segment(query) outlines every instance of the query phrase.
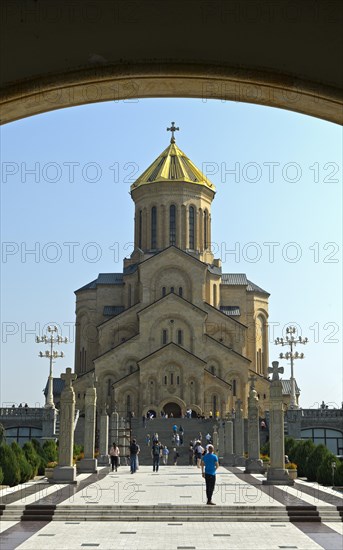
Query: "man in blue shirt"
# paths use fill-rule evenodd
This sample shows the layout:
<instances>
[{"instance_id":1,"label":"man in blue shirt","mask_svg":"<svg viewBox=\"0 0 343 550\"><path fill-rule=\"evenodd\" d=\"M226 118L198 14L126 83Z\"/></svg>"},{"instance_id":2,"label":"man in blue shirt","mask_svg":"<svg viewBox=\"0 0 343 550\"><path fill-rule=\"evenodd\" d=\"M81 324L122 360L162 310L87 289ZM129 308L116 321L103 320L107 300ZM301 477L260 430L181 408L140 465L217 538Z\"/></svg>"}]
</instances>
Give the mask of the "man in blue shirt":
<instances>
[{"instance_id":1,"label":"man in blue shirt","mask_svg":"<svg viewBox=\"0 0 343 550\"><path fill-rule=\"evenodd\" d=\"M202 471L202 475L205 479L206 485L207 505L216 505L212 501L212 497L215 485L216 477L216 471L219 465L218 462L218 457L214 453L214 449L213 445L208 445L208 451L202 458L201 467Z\"/></svg>"}]
</instances>

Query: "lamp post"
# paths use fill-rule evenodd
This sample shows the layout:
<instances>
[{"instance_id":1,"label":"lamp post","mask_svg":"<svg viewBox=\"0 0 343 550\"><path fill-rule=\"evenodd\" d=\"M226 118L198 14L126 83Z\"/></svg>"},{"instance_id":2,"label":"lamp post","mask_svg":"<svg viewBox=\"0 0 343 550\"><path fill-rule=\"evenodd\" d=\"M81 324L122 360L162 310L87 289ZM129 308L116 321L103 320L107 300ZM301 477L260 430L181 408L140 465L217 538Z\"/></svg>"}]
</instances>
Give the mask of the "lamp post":
<instances>
[{"instance_id":1,"label":"lamp post","mask_svg":"<svg viewBox=\"0 0 343 550\"><path fill-rule=\"evenodd\" d=\"M293 364L295 359L304 359L304 353L294 352L294 347L298 344L302 344L304 345L308 343L308 338L303 338L299 335L298 337L294 336L297 328L290 326L286 328L286 333L287 335L285 340L282 338L276 338L275 345L290 346L290 352L282 353L279 354L280 359L285 359L290 360L291 364L291 380L290 378L291 386L290 409L297 409L298 407L296 402L295 383L294 373L293 368Z\"/></svg>"},{"instance_id":2,"label":"lamp post","mask_svg":"<svg viewBox=\"0 0 343 550\"><path fill-rule=\"evenodd\" d=\"M41 337L36 336L36 343L41 343L50 344L50 349L39 353L39 357L49 359L50 365L49 372L48 385L48 389L46 399L45 408L50 408L54 409L55 407L53 399L53 363L56 359L64 357L64 353L53 350L54 344L64 344L68 343L68 338L62 338L58 333L58 328L55 326L48 326L47 330L50 335L44 335ZM54 336L55 332L57 334Z\"/></svg>"}]
</instances>

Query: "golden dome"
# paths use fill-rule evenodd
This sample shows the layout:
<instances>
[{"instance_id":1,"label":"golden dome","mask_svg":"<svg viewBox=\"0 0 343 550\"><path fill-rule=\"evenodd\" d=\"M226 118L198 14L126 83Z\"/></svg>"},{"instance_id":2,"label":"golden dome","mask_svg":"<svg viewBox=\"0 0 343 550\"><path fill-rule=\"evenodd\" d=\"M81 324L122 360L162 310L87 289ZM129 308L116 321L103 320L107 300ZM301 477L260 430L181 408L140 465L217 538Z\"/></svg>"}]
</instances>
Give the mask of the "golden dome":
<instances>
[{"instance_id":1,"label":"golden dome","mask_svg":"<svg viewBox=\"0 0 343 550\"><path fill-rule=\"evenodd\" d=\"M177 181L182 182L205 186L215 192L215 187L193 163L176 145L174 140L138 178L131 186L131 192L137 188L143 185L165 182L173 182Z\"/></svg>"}]
</instances>

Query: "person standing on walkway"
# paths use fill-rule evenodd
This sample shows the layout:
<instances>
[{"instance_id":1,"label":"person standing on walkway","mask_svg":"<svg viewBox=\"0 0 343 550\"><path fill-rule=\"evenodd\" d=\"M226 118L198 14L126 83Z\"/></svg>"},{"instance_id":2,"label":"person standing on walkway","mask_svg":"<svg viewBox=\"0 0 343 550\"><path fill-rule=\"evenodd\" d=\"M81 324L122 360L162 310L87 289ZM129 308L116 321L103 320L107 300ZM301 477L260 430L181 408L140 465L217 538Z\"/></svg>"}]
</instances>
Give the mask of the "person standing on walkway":
<instances>
[{"instance_id":1,"label":"person standing on walkway","mask_svg":"<svg viewBox=\"0 0 343 550\"><path fill-rule=\"evenodd\" d=\"M161 456L162 447L158 440L157 442L156 441L152 446L151 455L152 453L153 463L153 472L158 472L159 468L160 454Z\"/></svg>"},{"instance_id":2,"label":"person standing on walkway","mask_svg":"<svg viewBox=\"0 0 343 550\"><path fill-rule=\"evenodd\" d=\"M167 446L164 446L162 450L163 464L166 465L168 464L168 460L169 450Z\"/></svg>"},{"instance_id":3,"label":"person standing on walkway","mask_svg":"<svg viewBox=\"0 0 343 550\"><path fill-rule=\"evenodd\" d=\"M201 466L201 462L202 456L204 452L204 448L201 445L201 443L199 439L196 443L194 450L194 455L195 463L199 469Z\"/></svg>"},{"instance_id":4,"label":"person standing on walkway","mask_svg":"<svg viewBox=\"0 0 343 550\"><path fill-rule=\"evenodd\" d=\"M180 455L179 454L176 448L174 446L173 453L174 453L173 458L173 463L175 467L177 465L177 461Z\"/></svg>"},{"instance_id":5,"label":"person standing on walkway","mask_svg":"<svg viewBox=\"0 0 343 550\"><path fill-rule=\"evenodd\" d=\"M114 441L113 443L109 453L111 462L112 472L113 472L115 468L116 473L117 471L119 460L120 452L118 447Z\"/></svg>"},{"instance_id":6,"label":"person standing on walkway","mask_svg":"<svg viewBox=\"0 0 343 550\"><path fill-rule=\"evenodd\" d=\"M132 441L130 447L130 464L131 474L132 474L136 473L137 467L137 456L139 453L140 448L136 441L136 439L132 439Z\"/></svg>"},{"instance_id":7,"label":"person standing on walkway","mask_svg":"<svg viewBox=\"0 0 343 550\"><path fill-rule=\"evenodd\" d=\"M206 487L207 505L214 505L216 504L212 501L212 497L215 485L216 479L216 471L219 465L217 455L214 454L214 449L213 445L209 445L207 454L203 455L201 463L202 475L205 479Z\"/></svg>"}]
</instances>

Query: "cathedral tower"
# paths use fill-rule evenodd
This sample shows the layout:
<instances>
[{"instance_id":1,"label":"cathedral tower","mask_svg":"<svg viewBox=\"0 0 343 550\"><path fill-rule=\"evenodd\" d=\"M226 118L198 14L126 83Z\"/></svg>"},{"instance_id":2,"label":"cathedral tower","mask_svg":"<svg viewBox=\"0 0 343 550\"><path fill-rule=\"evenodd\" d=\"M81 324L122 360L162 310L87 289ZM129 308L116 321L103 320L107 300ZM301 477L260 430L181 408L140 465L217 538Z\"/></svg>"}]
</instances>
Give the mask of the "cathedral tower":
<instances>
[{"instance_id":1,"label":"cathedral tower","mask_svg":"<svg viewBox=\"0 0 343 550\"><path fill-rule=\"evenodd\" d=\"M172 245L177 247L205 262L212 263L213 257L211 250L211 204L215 194L215 187L180 149L175 142L174 131L177 129L172 122L172 136L170 144L131 186L131 196L135 204L134 248L144 253L145 258Z\"/></svg>"}]
</instances>

